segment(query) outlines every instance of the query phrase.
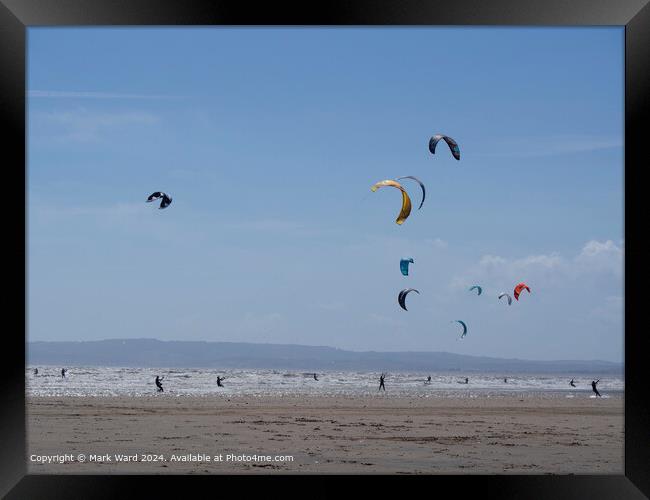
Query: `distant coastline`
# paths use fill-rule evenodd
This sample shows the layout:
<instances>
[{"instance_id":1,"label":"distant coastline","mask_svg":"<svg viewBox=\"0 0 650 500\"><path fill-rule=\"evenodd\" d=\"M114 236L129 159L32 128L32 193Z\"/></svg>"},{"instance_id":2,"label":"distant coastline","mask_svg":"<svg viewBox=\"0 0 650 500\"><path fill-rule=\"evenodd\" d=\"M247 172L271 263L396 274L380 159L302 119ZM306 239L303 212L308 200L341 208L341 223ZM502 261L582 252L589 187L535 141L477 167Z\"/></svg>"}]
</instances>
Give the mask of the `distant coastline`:
<instances>
[{"instance_id":1,"label":"distant coastline","mask_svg":"<svg viewBox=\"0 0 650 500\"><path fill-rule=\"evenodd\" d=\"M591 373L624 375L624 364L600 360L567 360L547 361L497 358L465 355L443 352L404 352L348 351L331 347L298 345L193 341L162 341L154 339L108 339L99 341L39 341L27 343L27 359L29 365L98 366L216 368L283 369L300 370L336 370L365 371L374 370L413 371L473 371L507 373Z\"/></svg>"}]
</instances>

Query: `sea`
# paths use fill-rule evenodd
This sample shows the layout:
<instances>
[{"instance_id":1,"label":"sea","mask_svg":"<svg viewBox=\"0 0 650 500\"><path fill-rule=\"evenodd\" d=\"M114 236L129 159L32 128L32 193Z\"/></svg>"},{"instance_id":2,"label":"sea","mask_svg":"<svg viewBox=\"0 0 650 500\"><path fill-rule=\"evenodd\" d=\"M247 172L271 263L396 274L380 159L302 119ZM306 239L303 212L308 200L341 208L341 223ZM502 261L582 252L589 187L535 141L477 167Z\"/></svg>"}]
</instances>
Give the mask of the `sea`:
<instances>
[{"instance_id":1,"label":"sea","mask_svg":"<svg viewBox=\"0 0 650 500\"><path fill-rule=\"evenodd\" d=\"M313 372L282 370L242 369L222 370L198 368L152 368L81 366L68 367L65 378L61 376L61 366L28 366L25 371L27 396L52 397L70 396L81 397L114 397L119 396L142 397L150 396L163 397L204 397L268 396L281 397L286 396L353 397L383 394L393 397L497 397L502 396L587 398L596 397L591 388L591 381L599 378L598 389L603 397L622 397L624 392L624 378L616 375L544 374L504 374L469 372L461 373L388 372L385 378L385 391L379 392L379 372L329 371L319 372L315 381ZM158 392L155 383L155 376L162 376L164 392ZM224 377L222 388L217 385L217 376ZM568 382L573 378L577 387L571 387ZM425 381L431 375L431 383ZM39 374L33 374L36 367Z\"/></svg>"}]
</instances>

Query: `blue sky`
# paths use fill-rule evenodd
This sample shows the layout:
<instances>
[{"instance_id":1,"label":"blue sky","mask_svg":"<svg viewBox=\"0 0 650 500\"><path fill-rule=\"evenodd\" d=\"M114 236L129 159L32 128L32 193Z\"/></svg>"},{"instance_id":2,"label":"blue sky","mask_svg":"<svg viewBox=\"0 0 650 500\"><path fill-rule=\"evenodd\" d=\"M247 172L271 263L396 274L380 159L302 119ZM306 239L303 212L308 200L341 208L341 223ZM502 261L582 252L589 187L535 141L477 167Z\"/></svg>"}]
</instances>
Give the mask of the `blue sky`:
<instances>
[{"instance_id":1,"label":"blue sky","mask_svg":"<svg viewBox=\"0 0 650 500\"><path fill-rule=\"evenodd\" d=\"M28 340L82 340L153 337L161 339L294 343L358 350L450 351L465 354L538 359L623 359L623 28L189 28L29 28L28 35ZM421 211L419 186L403 181L416 206L402 227L395 224L401 197L394 189L369 190L375 182L407 175L417 175L427 186L427 198ZM428 138L438 132L457 139L463 157L457 162L442 143L434 157L428 150ZM523 279L534 292L509 307L495 298ZM170 193L174 203L165 211L143 201L156 189ZM397 306L397 292L409 286L421 291L408 297L408 313ZM464 319L470 328L467 337L458 341L454 319ZM399 274L400 257L414 257L409 278ZM485 287L481 298L466 291L475 282Z\"/></svg>"}]
</instances>

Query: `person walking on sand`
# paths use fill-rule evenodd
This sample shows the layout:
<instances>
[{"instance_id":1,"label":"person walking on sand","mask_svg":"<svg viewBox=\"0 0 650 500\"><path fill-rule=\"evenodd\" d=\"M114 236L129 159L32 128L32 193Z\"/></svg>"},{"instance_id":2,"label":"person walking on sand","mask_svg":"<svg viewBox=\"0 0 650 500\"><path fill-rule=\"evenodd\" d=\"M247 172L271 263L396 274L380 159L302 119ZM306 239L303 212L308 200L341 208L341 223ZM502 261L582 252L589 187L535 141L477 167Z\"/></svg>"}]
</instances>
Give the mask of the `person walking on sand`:
<instances>
[{"instance_id":1,"label":"person walking on sand","mask_svg":"<svg viewBox=\"0 0 650 500\"><path fill-rule=\"evenodd\" d=\"M385 375L383 372L380 377L380 382L379 389L377 390L381 390L383 388L384 392L386 390L385 387L384 383Z\"/></svg>"},{"instance_id":2,"label":"person walking on sand","mask_svg":"<svg viewBox=\"0 0 650 500\"><path fill-rule=\"evenodd\" d=\"M62 378L65 378L65 374L67 370L64 368L62 368L61 373Z\"/></svg>"},{"instance_id":3,"label":"person walking on sand","mask_svg":"<svg viewBox=\"0 0 650 500\"><path fill-rule=\"evenodd\" d=\"M572 378L569 384L570 386L575 387L576 387L575 382L574 384L574 379Z\"/></svg>"},{"instance_id":4,"label":"person walking on sand","mask_svg":"<svg viewBox=\"0 0 650 500\"><path fill-rule=\"evenodd\" d=\"M161 382L164 378L164 376L162 377L156 376L155 383L158 389L158 392L164 392L164 390Z\"/></svg>"},{"instance_id":5,"label":"person walking on sand","mask_svg":"<svg viewBox=\"0 0 650 500\"><path fill-rule=\"evenodd\" d=\"M602 397L598 390L597 391L597 387L596 387L599 381L599 379L595 381L592 381L591 383L593 392L599 397Z\"/></svg>"},{"instance_id":6,"label":"person walking on sand","mask_svg":"<svg viewBox=\"0 0 650 500\"><path fill-rule=\"evenodd\" d=\"M224 387L222 383L221 382L226 379L223 377L217 376L217 383L218 387Z\"/></svg>"}]
</instances>

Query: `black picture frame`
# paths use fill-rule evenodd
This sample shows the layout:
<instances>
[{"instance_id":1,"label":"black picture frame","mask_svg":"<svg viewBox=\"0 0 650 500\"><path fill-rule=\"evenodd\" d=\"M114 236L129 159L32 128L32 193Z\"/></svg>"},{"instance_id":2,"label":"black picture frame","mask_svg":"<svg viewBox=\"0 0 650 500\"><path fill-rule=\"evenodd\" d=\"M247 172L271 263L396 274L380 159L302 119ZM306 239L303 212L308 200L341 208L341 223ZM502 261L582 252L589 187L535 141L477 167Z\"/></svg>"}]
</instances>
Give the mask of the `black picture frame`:
<instances>
[{"instance_id":1,"label":"black picture frame","mask_svg":"<svg viewBox=\"0 0 650 500\"><path fill-rule=\"evenodd\" d=\"M405 482L405 478L390 478L388 483L429 488L432 495L451 490L456 497L471 490L483 496L502 498L590 498L642 498L650 495L650 420L646 339L640 318L641 302L644 298L640 274L642 265L640 223L643 218L645 184L640 179L646 165L644 124L650 123L650 0L447 0L330 0L320 3L249 0L0 0L0 110L4 132L2 136L3 164L11 179L3 188L5 247L10 249L10 258L5 260L11 279L4 282L3 301L15 322L4 330L2 355L3 379L0 436L0 493L8 498L108 498L150 495L156 490L171 494L188 495L188 476L63 476L27 475L26 453L25 388L26 282L27 273L26 254L26 136L25 132L26 28L36 26L130 25L319 25L605 26L625 26L625 436L625 469L624 475L428 476ZM227 479L233 491L246 491L253 484L267 493L286 491L286 476L233 476ZM348 485L332 485L331 476L309 476L309 492L340 494ZM214 481L225 481L223 476L192 477L192 486L214 488ZM384 489L385 480L370 480ZM337 476L337 480L352 481L350 476Z\"/></svg>"}]
</instances>

